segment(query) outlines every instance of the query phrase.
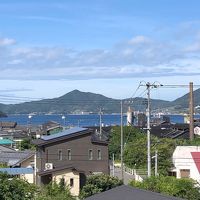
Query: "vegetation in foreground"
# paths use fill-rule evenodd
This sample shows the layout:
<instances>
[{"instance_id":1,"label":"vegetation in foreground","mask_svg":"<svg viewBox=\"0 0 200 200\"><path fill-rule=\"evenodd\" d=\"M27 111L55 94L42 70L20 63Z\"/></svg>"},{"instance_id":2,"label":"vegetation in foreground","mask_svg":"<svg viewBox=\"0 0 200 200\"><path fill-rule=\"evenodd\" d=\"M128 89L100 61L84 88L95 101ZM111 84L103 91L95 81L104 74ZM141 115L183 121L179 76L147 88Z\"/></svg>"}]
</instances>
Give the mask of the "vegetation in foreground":
<instances>
[{"instance_id":1,"label":"vegetation in foreground","mask_svg":"<svg viewBox=\"0 0 200 200\"><path fill-rule=\"evenodd\" d=\"M130 184L131 186L136 187L142 189L150 190L151 191L165 194L171 196L178 197L189 200L200 200L200 189L199 184L190 179L177 179L174 177L165 176L167 177L162 176L158 177L153 176L151 177L146 179L142 182L131 181Z\"/></svg>"},{"instance_id":2,"label":"vegetation in foreground","mask_svg":"<svg viewBox=\"0 0 200 200\"><path fill-rule=\"evenodd\" d=\"M89 176L86 182L86 184L82 189L79 197L81 198L79 199L84 199L97 193L100 193L118 186L123 184L122 181L115 177L107 176L109 175L100 174L98 175Z\"/></svg>"},{"instance_id":3,"label":"vegetation in foreground","mask_svg":"<svg viewBox=\"0 0 200 200\"><path fill-rule=\"evenodd\" d=\"M9 175L4 173L0 173L0 199L3 200L75 200L70 193L69 189L62 180L62 178L60 184L52 183L43 188L39 188L36 186L25 181Z\"/></svg>"}]
</instances>

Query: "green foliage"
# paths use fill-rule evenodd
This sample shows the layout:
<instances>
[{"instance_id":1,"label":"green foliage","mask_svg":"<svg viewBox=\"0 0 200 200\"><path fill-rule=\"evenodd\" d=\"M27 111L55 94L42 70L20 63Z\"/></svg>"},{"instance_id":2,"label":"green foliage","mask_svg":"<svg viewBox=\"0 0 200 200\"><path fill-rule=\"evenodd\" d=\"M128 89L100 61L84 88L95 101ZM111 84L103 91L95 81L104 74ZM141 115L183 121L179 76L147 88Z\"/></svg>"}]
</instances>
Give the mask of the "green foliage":
<instances>
[{"instance_id":1,"label":"green foliage","mask_svg":"<svg viewBox=\"0 0 200 200\"><path fill-rule=\"evenodd\" d=\"M80 199L85 199L85 198L97 193L99 193L108 190L117 186L122 185L122 181L115 177L107 176L109 175L99 174L101 175L97 175L89 176L87 180L86 184L82 189L80 195Z\"/></svg>"},{"instance_id":2,"label":"green foliage","mask_svg":"<svg viewBox=\"0 0 200 200\"><path fill-rule=\"evenodd\" d=\"M0 168L7 168L8 167L6 163L0 163Z\"/></svg>"},{"instance_id":3,"label":"green foliage","mask_svg":"<svg viewBox=\"0 0 200 200\"><path fill-rule=\"evenodd\" d=\"M130 185L138 188L149 190L155 192L166 194L172 196L179 197L184 199L193 200L200 200L200 195L199 191L200 189L198 184L192 180L190 179L177 179L174 177L165 177L162 176L158 177L151 177L146 179L142 182L136 182L134 181L130 182Z\"/></svg>"},{"instance_id":4,"label":"green foliage","mask_svg":"<svg viewBox=\"0 0 200 200\"><path fill-rule=\"evenodd\" d=\"M200 137L195 135L195 136L194 140L190 141L192 140L182 140L182 145L189 146L199 146L200 144Z\"/></svg>"},{"instance_id":5,"label":"green foliage","mask_svg":"<svg viewBox=\"0 0 200 200\"><path fill-rule=\"evenodd\" d=\"M60 184L55 184L57 183L53 182L49 184L43 188L42 189L38 195L37 194L36 200L75 200L75 199L71 194L69 189L66 185L64 179L61 179L59 183Z\"/></svg>"},{"instance_id":6,"label":"green foliage","mask_svg":"<svg viewBox=\"0 0 200 200\"><path fill-rule=\"evenodd\" d=\"M30 149L34 150L35 148L36 147L32 144L31 143L31 139L25 139L21 142L20 147L20 149L23 150Z\"/></svg>"},{"instance_id":7,"label":"green foliage","mask_svg":"<svg viewBox=\"0 0 200 200\"><path fill-rule=\"evenodd\" d=\"M61 178L60 184L52 183L43 188L38 188L34 185L27 182L21 179L16 178L9 175L5 173L0 173L0 200L30 200L34 199L35 200L75 200L70 193L70 191L68 187L66 187L65 183Z\"/></svg>"},{"instance_id":8,"label":"green foliage","mask_svg":"<svg viewBox=\"0 0 200 200\"><path fill-rule=\"evenodd\" d=\"M121 129L121 127L120 126L116 126L112 128L112 134L110 134L110 136L109 141L110 139L109 146L109 157L112 158L112 154L115 154L115 158L118 159L120 159L120 150L121 142L120 144L121 138L121 133L120 135ZM126 143L132 141L136 138L140 137L141 133L142 132L138 129L134 128L130 126L125 126L123 127L124 143Z\"/></svg>"},{"instance_id":9,"label":"green foliage","mask_svg":"<svg viewBox=\"0 0 200 200\"><path fill-rule=\"evenodd\" d=\"M32 184L30 184L27 182L23 180L16 178L4 173L0 173L0 199L3 200L28 200L33 199L36 192L37 192L37 188Z\"/></svg>"},{"instance_id":10,"label":"green foliage","mask_svg":"<svg viewBox=\"0 0 200 200\"><path fill-rule=\"evenodd\" d=\"M124 126L126 127L123 127L124 137L124 161L125 165L131 168L142 169L146 170L147 156L147 136L145 132L141 132L141 130L133 127L128 126ZM189 140L178 140L167 138L158 138L152 135L151 136L151 153L152 157L155 153L155 150L159 151L158 152L158 173L162 175L167 175L169 170L172 166L171 158L174 151L177 145L187 144L187 141L189 144ZM121 133L120 127L114 127L110 138L109 150L110 158L114 152L116 159L120 159L120 154L121 136L120 131ZM152 159L152 172L154 169L154 163Z\"/></svg>"}]
</instances>

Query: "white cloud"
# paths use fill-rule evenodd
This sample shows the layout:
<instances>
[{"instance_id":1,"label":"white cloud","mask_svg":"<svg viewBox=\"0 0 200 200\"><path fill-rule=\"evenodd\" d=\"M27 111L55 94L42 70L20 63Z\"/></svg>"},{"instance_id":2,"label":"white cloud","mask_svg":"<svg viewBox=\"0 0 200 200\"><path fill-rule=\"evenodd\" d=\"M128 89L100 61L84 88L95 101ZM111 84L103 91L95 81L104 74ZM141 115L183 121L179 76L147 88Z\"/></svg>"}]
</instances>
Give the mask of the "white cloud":
<instances>
[{"instance_id":1,"label":"white cloud","mask_svg":"<svg viewBox=\"0 0 200 200\"><path fill-rule=\"evenodd\" d=\"M20 59L14 59L16 60L12 60L8 62L8 64L13 65L15 65L23 63L24 62Z\"/></svg>"},{"instance_id":2,"label":"white cloud","mask_svg":"<svg viewBox=\"0 0 200 200\"><path fill-rule=\"evenodd\" d=\"M139 36L134 37L130 40L129 41L128 43L133 45L138 44L142 44L151 42L151 39L147 37L141 35Z\"/></svg>"},{"instance_id":3,"label":"white cloud","mask_svg":"<svg viewBox=\"0 0 200 200\"><path fill-rule=\"evenodd\" d=\"M9 38L0 38L0 46L6 46L15 44L17 42L13 39Z\"/></svg>"},{"instance_id":4,"label":"white cloud","mask_svg":"<svg viewBox=\"0 0 200 200\"><path fill-rule=\"evenodd\" d=\"M193 44L189 46L184 49L186 52L193 52L200 51L200 43L197 43Z\"/></svg>"},{"instance_id":5,"label":"white cloud","mask_svg":"<svg viewBox=\"0 0 200 200\"><path fill-rule=\"evenodd\" d=\"M62 47L41 47L11 46L11 48L5 48L5 44L12 44L15 40L12 39L4 40L4 45L0 49L1 53L0 66L1 71L0 76L1 79L18 80L24 79L33 80L37 79L44 80L50 79L53 80L65 79L76 80L84 79L115 78L139 77L162 76L168 76L192 74L200 73L200 68L194 66L200 66L200 57L197 51L200 47L193 41L198 41L197 38L190 43L178 43L157 41L145 36L140 35L117 45L110 49L102 49L84 50L80 51ZM193 46L195 44L198 46Z\"/></svg>"}]
</instances>

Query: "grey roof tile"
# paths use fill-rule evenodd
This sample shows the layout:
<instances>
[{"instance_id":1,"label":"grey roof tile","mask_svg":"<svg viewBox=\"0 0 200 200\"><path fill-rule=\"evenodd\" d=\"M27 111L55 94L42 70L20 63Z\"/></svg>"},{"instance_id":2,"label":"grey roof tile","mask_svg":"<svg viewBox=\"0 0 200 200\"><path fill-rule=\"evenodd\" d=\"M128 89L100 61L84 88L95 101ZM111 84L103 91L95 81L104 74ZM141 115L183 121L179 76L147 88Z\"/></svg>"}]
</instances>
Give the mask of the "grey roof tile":
<instances>
[{"instance_id":1,"label":"grey roof tile","mask_svg":"<svg viewBox=\"0 0 200 200\"><path fill-rule=\"evenodd\" d=\"M122 185L122 186L117 187L98 194L92 196L85 199L86 200L184 200L182 199L165 195L162 194L149 191L136 188L129 186Z\"/></svg>"}]
</instances>

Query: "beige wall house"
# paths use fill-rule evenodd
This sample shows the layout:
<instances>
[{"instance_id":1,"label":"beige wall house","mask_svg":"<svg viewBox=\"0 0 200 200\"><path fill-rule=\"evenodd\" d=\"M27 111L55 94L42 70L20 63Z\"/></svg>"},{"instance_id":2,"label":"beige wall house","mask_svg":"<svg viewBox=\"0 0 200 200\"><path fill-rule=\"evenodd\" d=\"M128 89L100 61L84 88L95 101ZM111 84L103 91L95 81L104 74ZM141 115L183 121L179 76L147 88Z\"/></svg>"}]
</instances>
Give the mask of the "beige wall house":
<instances>
[{"instance_id":1,"label":"beige wall house","mask_svg":"<svg viewBox=\"0 0 200 200\"><path fill-rule=\"evenodd\" d=\"M37 172L36 184L40 185L44 185L49 183L53 181L59 182L63 177L65 180L65 182L69 187L73 195L78 196L81 189L84 185L86 180L86 176L96 173L100 173L109 174L109 168L108 145L108 141L106 136L97 134L94 130L88 128L84 128L76 127L77 128L68 129L53 135L45 136L32 142L37 146L36 168Z\"/></svg>"},{"instance_id":2,"label":"beige wall house","mask_svg":"<svg viewBox=\"0 0 200 200\"><path fill-rule=\"evenodd\" d=\"M43 184L47 183L50 181L55 181L56 183L60 183L61 179L64 179L65 184L69 187L70 191L73 196L78 196L80 191L81 185L82 184L81 179L83 175L83 172L70 166L68 166L64 167L55 169L47 170L43 172L40 172L37 174L41 176L43 180Z\"/></svg>"}]
</instances>

